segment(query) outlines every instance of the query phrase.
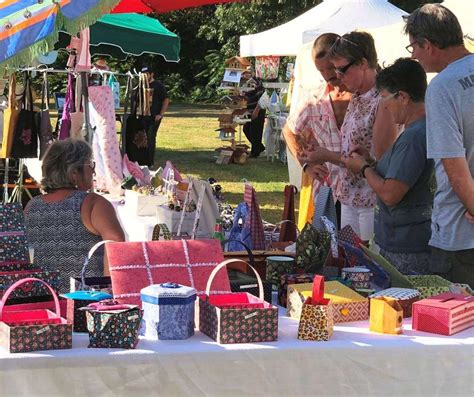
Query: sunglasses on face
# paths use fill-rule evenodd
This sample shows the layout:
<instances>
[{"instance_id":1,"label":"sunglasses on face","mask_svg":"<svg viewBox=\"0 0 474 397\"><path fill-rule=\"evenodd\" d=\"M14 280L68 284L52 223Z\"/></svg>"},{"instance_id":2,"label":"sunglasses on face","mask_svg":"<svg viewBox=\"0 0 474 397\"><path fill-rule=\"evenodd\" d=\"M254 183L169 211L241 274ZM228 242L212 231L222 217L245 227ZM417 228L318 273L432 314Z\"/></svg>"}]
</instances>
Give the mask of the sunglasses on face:
<instances>
[{"instance_id":1,"label":"sunglasses on face","mask_svg":"<svg viewBox=\"0 0 474 397\"><path fill-rule=\"evenodd\" d=\"M349 69L351 67L355 64L356 61L355 60L342 67L336 68L334 69L336 73L336 74L341 75L345 75L345 74Z\"/></svg>"},{"instance_id":2,"label":"sunglasses on face","mask_svg":"<svg viewBox=\"0 0 474 397\"><path fill-rule=\"evenodd\" d=\"M381 98L381 102L386 102L395 97L398 96L399 92L396 92Z\"/></svg>"}]
</instances>

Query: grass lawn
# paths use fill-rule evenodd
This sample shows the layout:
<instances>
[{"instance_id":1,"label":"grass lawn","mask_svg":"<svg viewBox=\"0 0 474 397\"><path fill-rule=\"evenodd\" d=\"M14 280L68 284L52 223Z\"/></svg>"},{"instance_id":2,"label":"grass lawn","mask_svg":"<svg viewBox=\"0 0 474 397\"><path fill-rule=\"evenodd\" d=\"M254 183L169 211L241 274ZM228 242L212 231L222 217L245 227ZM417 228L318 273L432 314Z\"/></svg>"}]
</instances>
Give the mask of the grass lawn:
<instances>
[{"instance_id":1,"label":"grass lawn","mask_svg":"<svg viewBox=\"0 0 474 397\"><path fill-rule=\"evenodd\" d=\"M165 165L166 160L171 160L183 174L202 179L212 177L216 179L223 189L225 201L234 206L243 201L243 194L244 188L242 180L246 179L255 187L263 219L269 222L275 223L281 220L284 202L283 191L285 186L288 182L288 166L276 160L272 163L264 156L254 159L248 159L247 163L243 165L234 164L224 165L215 164L216 156L215 148L222 146L222 142L217 137L218 133L214 131L219 126L217 119L221 107L214 105L172 104L161 125L157 138L157 151L155 157L155 164ZM247 142L243 133L241 138Z\"/></svg>"}]
</instances>

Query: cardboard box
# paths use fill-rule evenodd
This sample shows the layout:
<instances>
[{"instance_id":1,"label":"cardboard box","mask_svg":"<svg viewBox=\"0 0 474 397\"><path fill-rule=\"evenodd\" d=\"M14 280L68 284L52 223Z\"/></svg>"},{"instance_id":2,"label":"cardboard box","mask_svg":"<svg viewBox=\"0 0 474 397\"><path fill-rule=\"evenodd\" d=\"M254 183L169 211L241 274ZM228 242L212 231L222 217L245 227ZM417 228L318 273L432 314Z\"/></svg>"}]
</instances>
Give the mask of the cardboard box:
<instances>
[{"instance_id":1,"label":"cardboard box","mask_svg":"<svg viewBox=\"0 0 474 397\"><path fill-rule=\"evenodd\" d=\"M474 326L474 296L467 296L449 293L442 294L418 301L413 304L413 309L412 328L416 330L445 335L451 335Z\"/></svg>"}]
</instances>

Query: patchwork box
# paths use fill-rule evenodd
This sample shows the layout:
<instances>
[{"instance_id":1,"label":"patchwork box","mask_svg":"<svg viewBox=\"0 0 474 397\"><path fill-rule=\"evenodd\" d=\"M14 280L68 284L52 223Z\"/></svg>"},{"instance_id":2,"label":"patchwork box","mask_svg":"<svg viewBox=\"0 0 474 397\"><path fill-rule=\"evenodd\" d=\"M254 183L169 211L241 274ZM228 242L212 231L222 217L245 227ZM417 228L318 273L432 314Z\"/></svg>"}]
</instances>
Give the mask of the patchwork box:
<instances>
[{"instance_id":1,"label":"patchwork box","mask_svg":"<svg viewBox=\"0 0 474 397\"><path fill-rule=\"evenodd\" d=\"M369 319L369 303L368 299L363 297L348 287L337 281L326 281L324 288L324 298L330 299L333 307L334 321L335 323L365 320ZM302 307L307 298L311 296L312 290L312 284L293 284L288 287L287 316L296 319L300 319Z\"/></svg>"}]
</instances>

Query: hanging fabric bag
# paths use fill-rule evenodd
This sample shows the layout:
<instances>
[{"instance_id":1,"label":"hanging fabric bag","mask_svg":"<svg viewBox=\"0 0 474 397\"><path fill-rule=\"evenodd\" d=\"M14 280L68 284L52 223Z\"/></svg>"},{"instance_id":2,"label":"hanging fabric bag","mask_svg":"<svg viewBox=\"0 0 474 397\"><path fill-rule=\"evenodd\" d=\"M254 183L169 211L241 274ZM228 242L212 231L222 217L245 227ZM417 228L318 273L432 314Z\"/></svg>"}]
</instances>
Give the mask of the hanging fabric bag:
<instances>
[{"instance_id":1,"label":"hanging fabric bag","mask_svg":"<svg viewBox=\"0 0 474 397\"><path fill-rule=\"evenodd\" d=\"M0 148L0 158L8 158L10 157L14 134L16 125L20 111L18 105L16 98L16 78L14 72L10 77L9 87L8 102L8 107L4 110L4 114L3 135L2 144Z\"/></svg>"},{"instance_id":2,"label":"hanging fabric bag","mask_svg":"<svg viewBox=\"0 0 474 397\"><path fill-rule=\"evenodd\" d=\"M38 115L39 121L38 123L39 127L39 138L40 150L39 157L41 160L49 146L54 140L50 117L49 108L49 88L47 72L44 72L43 75L42 98L41 110Z\"/></svg>"}]
</instances>

